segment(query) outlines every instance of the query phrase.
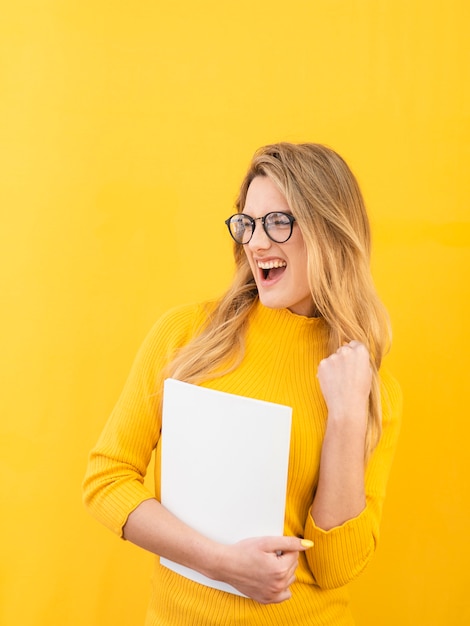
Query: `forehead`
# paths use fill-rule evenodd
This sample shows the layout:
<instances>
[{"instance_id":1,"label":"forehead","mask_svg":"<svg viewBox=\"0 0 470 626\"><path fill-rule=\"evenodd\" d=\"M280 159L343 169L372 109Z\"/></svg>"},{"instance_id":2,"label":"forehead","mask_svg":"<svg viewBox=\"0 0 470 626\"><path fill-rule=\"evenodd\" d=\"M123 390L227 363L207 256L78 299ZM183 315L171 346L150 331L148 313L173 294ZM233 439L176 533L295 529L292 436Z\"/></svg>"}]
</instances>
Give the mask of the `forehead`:
<instances>
[{"instance_id":1,"label":"forehead","mask_svg":"<svg viewBox=\"0 0 470 626\"><path fill-rule=\"evenodd\" d=\"M253 179L248 188L244 205L243 212L253 217L258 217L264 215L269 212L276 211L280 211L290 213L290 208L284 195L273 181L266 176L258 176Z\"/></svg>"}]
</instances>

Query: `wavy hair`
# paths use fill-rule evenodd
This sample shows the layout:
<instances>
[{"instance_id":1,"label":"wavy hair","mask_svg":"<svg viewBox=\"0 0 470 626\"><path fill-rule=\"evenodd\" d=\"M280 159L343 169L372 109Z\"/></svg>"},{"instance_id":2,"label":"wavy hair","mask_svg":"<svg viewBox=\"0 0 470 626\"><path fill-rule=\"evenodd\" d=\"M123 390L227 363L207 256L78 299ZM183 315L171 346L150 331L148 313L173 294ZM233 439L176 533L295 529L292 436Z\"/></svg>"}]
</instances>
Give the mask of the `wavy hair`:
<instances>
[{"instance_id":1,"label":"wavy hair","mask_svg":"<svg viewBox=\"0 0 470 626\"><path fill-rule=\"evenodd\" d=\"M390 343L391 335L388 315L375 290L370 269L371 236L369 222L362 195L355 177L342 157L326 146L312 143L294 144L284 142L263 147L256 152L241 185L236 204L238 212L243 210L249 185L256 176L266 176L275 183L285 197L301 231L307 249L309 285L317 313L325 319L329 329L329 350L332 354L337 348L353 339L363 342L368 347L371 357L372 379L365 449L367 459L381 438L381 407L378 371L384 354ZM244 356L244 333L250 313L258 298L257 288L242 246L235 243L234 251L236 270L232 285L222 297L208 308L208 320L202 331L180 350L166 370L165 375L196 384L234 370Z\"/></svg>"}]
</instances>

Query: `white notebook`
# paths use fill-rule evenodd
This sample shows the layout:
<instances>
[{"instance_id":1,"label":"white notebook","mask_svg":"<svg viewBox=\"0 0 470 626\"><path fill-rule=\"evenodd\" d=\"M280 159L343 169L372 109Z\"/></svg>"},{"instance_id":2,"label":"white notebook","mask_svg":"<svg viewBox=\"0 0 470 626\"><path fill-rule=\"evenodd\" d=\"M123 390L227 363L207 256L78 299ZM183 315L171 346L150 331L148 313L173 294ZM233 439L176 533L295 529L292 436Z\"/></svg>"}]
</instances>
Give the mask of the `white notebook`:
<instances>
[{"instance_id":1,"label":"white notebook","mask_svg":"<svg viewBox=\"0 0 470 626\"><path fill-rule=\"evenodd\" d=\"M231 544L250 537L283 535L292 410L290 407L217 391L167 378L164 384L161 471L161 503L177 517L205 536L225 544ZM225 591L241 595L236 589L226 583L212 580L193 570L161 557L161 563L179 574L199 583Z\"/></svg>"}]
</instances>

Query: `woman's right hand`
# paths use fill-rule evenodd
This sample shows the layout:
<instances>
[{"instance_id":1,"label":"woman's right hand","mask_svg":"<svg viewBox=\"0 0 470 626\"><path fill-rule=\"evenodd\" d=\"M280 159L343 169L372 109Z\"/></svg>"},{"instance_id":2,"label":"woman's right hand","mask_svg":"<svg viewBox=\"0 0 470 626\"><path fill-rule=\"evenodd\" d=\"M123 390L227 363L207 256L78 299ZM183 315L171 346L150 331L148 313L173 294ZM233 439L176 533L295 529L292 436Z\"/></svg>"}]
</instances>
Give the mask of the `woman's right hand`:
<instances>
[{"instance_id":1,"label":"woman's right hand","mask_svg":"<svg viewBox=\"0 0 470 626\"><path fill-rule=\"evenodd\" d=\"M228 583L245 595L263 604L283 602L291 597L290 585L295 581L295 573L298 563L299 553L312 547L313 543L308 540L285 536L283 537L263 537L246 539L232 545L224 546L218 568L219 572L216 577Z\"/></svg>"},{"instance_id":2,"label":"woman's right hand","mask_svg":"<svg viewBox=\"0 0 470 626\"><path fill-rule=\"evenodd\" d=\"M230 545L222 544L204 537L171 514L155 498L144 501L130 514L123 530L124 538L149 551L196 570L213 579L228 583L245 595L261 603L277 603L289 599L291 595L289 586L294 582L299 553L313 546L311 541L288 536L249 538Z\"/></svg>"}]
</instances>

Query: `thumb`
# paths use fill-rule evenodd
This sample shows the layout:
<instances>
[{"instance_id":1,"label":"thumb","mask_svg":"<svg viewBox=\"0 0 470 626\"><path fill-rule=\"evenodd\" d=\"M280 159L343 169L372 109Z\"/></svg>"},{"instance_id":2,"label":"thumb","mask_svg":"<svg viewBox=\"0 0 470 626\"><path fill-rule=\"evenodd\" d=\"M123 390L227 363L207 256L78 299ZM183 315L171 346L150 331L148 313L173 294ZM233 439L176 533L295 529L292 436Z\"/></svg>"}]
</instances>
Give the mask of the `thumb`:
<instances>
[{"instance_id":1,"label":"thumb","mask_svg":"<svg viewBox=\"0 0 470 626\"><path fill-rule=\"evenodd\" d=\"M265 545L266 551L275 552L278 556L287 552L300 552L309 549L314 545L313 541L290 536L283 536L281 537L277 537L269 538Z\"/></svg>"}]
</instances>

